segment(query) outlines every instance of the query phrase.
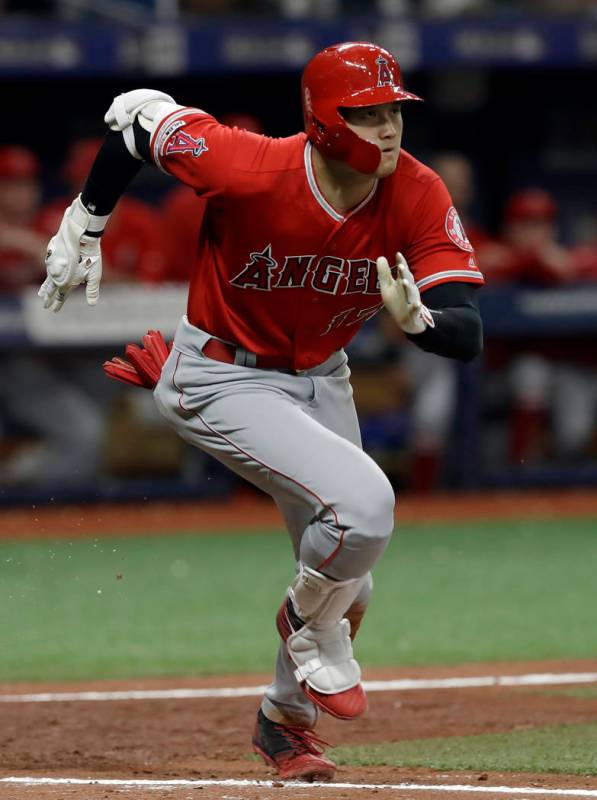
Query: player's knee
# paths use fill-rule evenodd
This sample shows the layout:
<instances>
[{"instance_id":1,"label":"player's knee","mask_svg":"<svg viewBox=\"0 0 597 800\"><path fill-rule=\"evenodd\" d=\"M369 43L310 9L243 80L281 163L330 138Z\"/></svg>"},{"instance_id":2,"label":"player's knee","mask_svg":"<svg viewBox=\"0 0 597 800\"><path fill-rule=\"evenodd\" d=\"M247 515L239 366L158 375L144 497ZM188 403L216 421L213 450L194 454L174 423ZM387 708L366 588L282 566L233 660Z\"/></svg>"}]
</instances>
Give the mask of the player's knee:
<instances>
[{"instance_id":1,"label":"player's knee","mask_svg":"<svg viewBox=\"0 0 597 800\"><path fill-rule=\"evenodd\" d=\"M349 535L354 546L369 547L385 547L390 538L394 528L395 493L392 486L380 470L374 481L370 481L365 490L355 493L354 504L352 511L352 531Z\"/></svg>"}]
</instances>

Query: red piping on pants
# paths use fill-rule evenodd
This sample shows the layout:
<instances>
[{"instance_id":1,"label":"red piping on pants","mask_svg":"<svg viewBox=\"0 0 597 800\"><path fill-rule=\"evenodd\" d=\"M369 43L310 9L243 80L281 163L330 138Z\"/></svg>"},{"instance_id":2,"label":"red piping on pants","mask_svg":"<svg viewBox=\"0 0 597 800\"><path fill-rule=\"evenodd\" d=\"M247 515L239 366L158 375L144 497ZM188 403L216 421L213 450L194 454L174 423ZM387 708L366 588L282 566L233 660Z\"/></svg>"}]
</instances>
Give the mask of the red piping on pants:
<instances>
[{"instance_id":1,"label":"red piping on pants","mask_svg":"<svg viewBox=\"0 0 597 800\"><path fill-rule=\"evenodd\" d=\"M316 498L323 508L328 508L332 511L335 520L336 526L341 532L338 544L329 556L316 567L316 571L320 571L332 561L341 549L343 544L345 529L341 528L337 514L333 506L327 504L313 491L295 479L288 476L278 470L274 469L264 462L258 459L237 445L226 436L211 427L198 412L189 410L184 407L182 402L183 392L177 384L175 379L182 353L179 351L172 379L172 385L179 394L178 404L182 411L195 415L208 430L223 439L235 449L272 472L282 477L300 487L306 492Z\"/></svg>"}]
</instances>

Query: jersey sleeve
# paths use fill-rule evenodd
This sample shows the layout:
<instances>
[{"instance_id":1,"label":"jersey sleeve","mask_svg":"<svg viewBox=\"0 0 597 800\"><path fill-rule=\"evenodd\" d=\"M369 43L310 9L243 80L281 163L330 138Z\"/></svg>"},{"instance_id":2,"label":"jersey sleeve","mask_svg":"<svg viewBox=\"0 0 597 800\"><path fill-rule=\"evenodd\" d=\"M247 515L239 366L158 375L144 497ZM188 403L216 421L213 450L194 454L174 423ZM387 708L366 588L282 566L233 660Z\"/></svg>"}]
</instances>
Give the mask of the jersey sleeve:
<instances>
[{"instance_id":1,"label":"jersey sleeve","mask_svg":"<svg viewBox=\"0 0 597 800\"><path fill-rule=\"evenodd\" d=\"M408 239L409 244L403 252L416 281L418 288L422 291L445 282L452 281L472 283L480 285L484 284L484 278L477 265L474 251L464 229L446 186L438 176L430 184L413 210L413 227Z\"/></svg>"},{"instance_id":2,"label":"jersey sleeve","mask_svg":"<svg viewBox=\"0 0 597 800\"><path fill-rule=\"evenodd\" d=\"M234 184L232 177L235 172L250 169L258 159L267 137L223 125L207 112L192 108L179 108L161 121L151 136L150 151L153 162L162 170L194 189L199 196L207 198L225 194L233 190Z\"/></svg>"}]
</instances>

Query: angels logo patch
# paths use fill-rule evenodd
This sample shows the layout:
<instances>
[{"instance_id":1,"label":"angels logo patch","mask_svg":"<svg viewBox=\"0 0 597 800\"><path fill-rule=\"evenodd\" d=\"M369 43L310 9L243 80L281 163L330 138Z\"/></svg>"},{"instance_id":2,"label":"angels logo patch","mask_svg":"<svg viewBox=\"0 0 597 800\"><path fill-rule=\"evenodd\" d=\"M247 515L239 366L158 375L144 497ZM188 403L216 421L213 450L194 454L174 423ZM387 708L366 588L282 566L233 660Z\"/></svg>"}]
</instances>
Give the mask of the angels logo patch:
<instances>
[{"instance_id":1,"label":"angels logo patch","mask_svg":"<svg viewBox=\"0 0 597 800\"><path fill-rule=\"evenodd\" d=\"M377 57L376 62L378 66L377 87L381 87L394 85L394 80L387 59L380 55Z\"/></svg>"},{"instance_id":2,"label":"angels logo patch","mask_svg":"<svg viewBox=\"0 0 597 800\"><path fill-rule=\"evenodd\" d=\"M184 131L177 131L168 142L165 149L166 156L175 153L191 152L193 157L198 157L210 149L206 146L204 136L196 139Z\"/></svg>"},{"instance_id":3,"label":"angels logo patch","mask_svg":"<svg viewBox=\"0 0 597 800\"><path fill-rule=\"evenodd\" d=\"M473 252L473 248L467 236L457 211L453 206L448 209L445 222L445 228L449 238L453 243L461 249L468 252Z\"/></svg>"}]
</instances>

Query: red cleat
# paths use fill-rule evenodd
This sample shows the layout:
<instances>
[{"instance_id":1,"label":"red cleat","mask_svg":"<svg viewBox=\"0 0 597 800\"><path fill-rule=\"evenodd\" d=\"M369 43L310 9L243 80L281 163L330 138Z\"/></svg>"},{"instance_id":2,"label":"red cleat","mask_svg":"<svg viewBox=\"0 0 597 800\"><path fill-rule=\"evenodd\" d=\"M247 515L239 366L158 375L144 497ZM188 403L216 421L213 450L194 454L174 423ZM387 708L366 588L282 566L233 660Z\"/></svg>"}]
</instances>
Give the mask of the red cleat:
<instances>
[{"instance_id":1,"label":"red cleat","mask_svg":"<svg viewBox=\"0 0 597 800\"><path fill-rule=\"evenodd\" d=\"M345 720L352 719L361 715L367 710L368 704L367 697L360 683L359 684L345 691L332 694L324 694L316 691L306 683L303 686L303 691L305 695L325 712L337 718Z\"/></svg>"},{"instance_id":2,"label":"red cleat","mask_svg":"<svg viewBox=\"0 0 597 800\"><path fill-rule=\"evenodd\" d=\"M262 757L266 764L274 768L282 779L296 779L311 782L321 782L330 781L335 775L336 765L323 754L323 747L326 743L309 730L295 726L288 726L272 722L259 709L252 741L253 751Z\"/></svg>"}]
</instances>

